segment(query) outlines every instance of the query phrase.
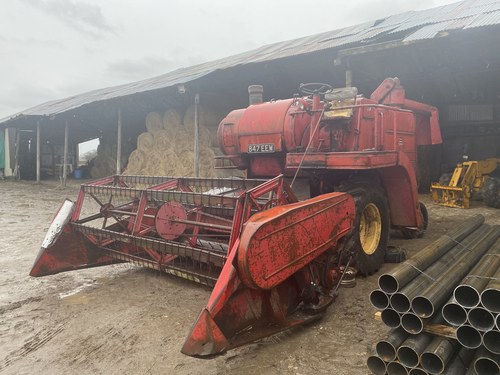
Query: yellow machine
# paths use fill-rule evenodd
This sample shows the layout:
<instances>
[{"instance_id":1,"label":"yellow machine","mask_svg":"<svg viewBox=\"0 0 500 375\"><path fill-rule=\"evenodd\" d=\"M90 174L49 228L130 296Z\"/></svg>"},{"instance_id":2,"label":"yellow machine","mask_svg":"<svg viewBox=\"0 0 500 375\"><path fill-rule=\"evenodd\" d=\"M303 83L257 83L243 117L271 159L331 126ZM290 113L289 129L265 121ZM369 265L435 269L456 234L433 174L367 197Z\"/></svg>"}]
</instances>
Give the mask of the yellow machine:
<instances>
[{"instance_id":1,"label":"yellow machine","mask_svg":"<svg viewBox=\"0 0 500 375\"><path fill-rule=\"evenodd\" d=\"M435 204L451 207L469 208L471 195L478 192L483 186L488 174L492 173L500 164L500 158L489 158L489 159L478 161L468 161L457 165L452 175L448 185L442 185L438 183L432 183L431 188L432 198Z\"/></svg>"}]
</instances>

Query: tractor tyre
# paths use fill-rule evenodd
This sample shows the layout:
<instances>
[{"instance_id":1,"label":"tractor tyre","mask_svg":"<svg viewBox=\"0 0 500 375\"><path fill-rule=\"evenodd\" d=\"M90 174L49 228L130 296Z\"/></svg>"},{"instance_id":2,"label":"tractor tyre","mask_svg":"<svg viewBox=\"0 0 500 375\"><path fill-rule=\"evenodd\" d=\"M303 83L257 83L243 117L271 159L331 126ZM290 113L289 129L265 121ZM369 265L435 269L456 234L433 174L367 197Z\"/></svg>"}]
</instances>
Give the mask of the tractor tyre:
<instances>
[{"instance_id":1,"label":"tractor tyre","mask_svg":"<svg viewBox=\"0 0 500 375\"><path fill-rule=\"evenodd\" d=\"M367 180L358 180L356 181L347 181L341 184L337 190L346 192L352 195L354 199L356 208L356 215L353 228L347 239L346 248L352 252L353 256L354 266L358 269L358 273L365 276L370 275L376 272L384 262L386 249L388 244L390 223L389 219L387 199L383 190L379 185Z\"/></svg>"},{"instance_id":2,"label":"tractor tyre","mask_svg":"<svg viewBox=\"0 0 500 375\"><path fill-rule=\"evenodd\" d=\"M402 229L401 232L403 236L407 239L409 239L422 238L424 235L428 227L429 218L428 217L428 211L425 205L421 202L419 202L419 207L423 217L423 228L421 229L416 230L410 229Z\"/></svg>"},{"instance_id":3,"label":"tractor tyre","mask_svg":"<svg viewBox=\"0 0 500 375\"><path fill-rule=\"evenodd\" d=\"M486 181L482 190L483 194L483 200L485 203L487 205L494 208L500 208L500 178L490 176Z\"/></svg>"}]
</instances>

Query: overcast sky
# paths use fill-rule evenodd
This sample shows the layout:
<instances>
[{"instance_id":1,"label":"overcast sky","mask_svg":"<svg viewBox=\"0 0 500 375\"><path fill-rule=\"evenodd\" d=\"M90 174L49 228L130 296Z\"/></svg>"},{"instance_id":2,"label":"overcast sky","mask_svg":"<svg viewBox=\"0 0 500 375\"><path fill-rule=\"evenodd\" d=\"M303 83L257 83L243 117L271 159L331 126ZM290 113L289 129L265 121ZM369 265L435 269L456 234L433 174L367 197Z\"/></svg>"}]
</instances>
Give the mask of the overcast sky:
<instances>
[{"instance_id":1,"label":"overcast sky","mask_svg":"<svg viewBox=\"0 0 500 375\"><path fill-rule=\"evenodd\" d=\"M267 44L340 28L411 10L421 10L455 2L455 0L328 0L244 0L162 0L3 0L0 13L0 118L44 102L99 88L135 81L168 72L177 68L196 64L235 54Z\"/></svg>"}]
</instances>

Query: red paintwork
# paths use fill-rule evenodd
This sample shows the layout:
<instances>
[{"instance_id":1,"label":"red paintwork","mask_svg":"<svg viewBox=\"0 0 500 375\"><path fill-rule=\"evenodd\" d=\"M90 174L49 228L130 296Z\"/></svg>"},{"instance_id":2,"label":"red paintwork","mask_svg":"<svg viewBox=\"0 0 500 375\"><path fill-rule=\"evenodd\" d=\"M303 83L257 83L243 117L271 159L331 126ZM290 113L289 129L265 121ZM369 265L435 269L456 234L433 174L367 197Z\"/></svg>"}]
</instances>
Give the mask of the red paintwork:
<instances>
[{"instance_id":1,"label":"red paintwork","mask_svg":"<svg viewBox=\"0 0 500 375\"><path fill-rule=\"evenodd\" d=\"M279 206L253 215L247 222L238 247L238 265L239 275L246 286L258 289L270 289L279 284L316 258L327 249L335 246L338 240L342 237L351 229L354 218L353 213L355 212L353 200L347 193L329 193L304 201L284 206Z\"/></svg>"},{"instance_id":2,"label":"red paintwork","mask_svg":"<svg viewBox=\"0 0 500 375\"><path fill-rule=\"evenodd\" d=\"M373 170L377 172L387 192L392 225L419 228L424 224L418 206L415 172L417 145L441 143L436 109L407 99L398 79L387 79L368 99L358 95L354 106L342 107L353 112L349 119L334 120L323 117L327 108L318 95L253 105L248 108L231 112L222 122L218 131L219 142L224 152L237 167L248 170L248 175L274 177L270 181L204 179L134 176L113 176L83 185L71 214L65 215L64 230L51 242L46 240L30 274L37 276L127 261L185 278L214 288L205 309L201 313L182 349L183 353L194 356L213 355L317 318L335 298L335 286L339 280L337 245L353 224L355 211L353 197L344 193L328 193L299 203L282 175L292 176L300 166L306 173L331 170ZM81 215L86 198L94 200L100 207L99 212L85 217ZM250 153L256 149L267 153ZM254 145L267 145L261 149Z\"/></svg>"},{"instance_id":3,"label":"red paintwork","mask_svg":"<svg viewBox=\"0 0 500 375\"><path fill-rule=\"evenodd\" d=\"M332 290L338 280L338 270L331 260L338 242L351 228L355 213L353 198L346 193L331 193L299 203L282 175L265 182L254 180L233 180L116 176L82 185L77 201L67 214L56 216L57 222L65 223L62 232L51 241L45 241L31 272L31 276L43 276L61 272L127 261L183 277L214 287L206 307L200 315L182 349L183 353L194 356L213 355L320 317L323 310L336 298ZM88 216L81 216L91 198L101 206L98 212ZM137 184L150 184L146 189L133 188Z\"/></svg>"},{"instance_id":4,"label":"red paintwork","mask_svg":"<svg viewBox=\"0 0 500 375\"><path fill-rule=\"evenodd\" d=\"M250 217L246 222L240 238L231 249L229 256L216 284L207 305L193 327L182 349L183 354L201 356L219 353L304 322L314 316L304 317L299 314L297 308L303 300L300 293L303 286L297 280L311 280L307 277L294 279L292 275L306 272L306 266L326 251L334 249L338 240L351 229L355 213L354 201L350 195L343 193L330 193L301 202L275 207L258 213ZM323 285L322 297L332 301L328 293L333 284L330 279L330 286ZM244 333L251 333L247 338Z\"/></svg>"},{"instance_id":5,"label":"red paintwork","mask_svg":"<svg viewBox=\"0 0 500 375\"><path fill-rule=\"evenodd\" d=\"M158 234L163 238L167 240L172 240L177 238L185 232L187 226L185 223L173 221L176 219L187 220L187 214L183 205L174 201L172 202L168 202L162 205L157 211L155 219L155 228Z\"/></svg>"},{"instance_id":6,"label":"red paintwork","mask_svg":"<svg viewBox=\"0 0 500 375\"><path fill-rule=\"evenodd\" d=\"M319 101L319 94L311 98L291 99L253 105L245 109L231 112L221 123L218 131L219 143L223 151L238 168L246 169L249 176L269 177L281 173L292 177L300 166L302 176L324 170L372 170L378 173L387 192L391 213L391 225L396 228L401 227L422 228L423 220L419 208L415 172L417 160L417 146L422 145L438 144L442 142L438 121L438 111L434 107L407 99L404 90L397 78L388 78L367 98L357 95L354 105L339 107L353 112L351 118L333 119L321 116L327 103ZM249 145L274 143L276 153L249 153ZM331 173L315 175L321 179L331 178ZM318 131L314 130L319 119ZM394 190L395 183L399 190ZM303 152L310 143L308 150Z\"/></svg>"}]
</instances>

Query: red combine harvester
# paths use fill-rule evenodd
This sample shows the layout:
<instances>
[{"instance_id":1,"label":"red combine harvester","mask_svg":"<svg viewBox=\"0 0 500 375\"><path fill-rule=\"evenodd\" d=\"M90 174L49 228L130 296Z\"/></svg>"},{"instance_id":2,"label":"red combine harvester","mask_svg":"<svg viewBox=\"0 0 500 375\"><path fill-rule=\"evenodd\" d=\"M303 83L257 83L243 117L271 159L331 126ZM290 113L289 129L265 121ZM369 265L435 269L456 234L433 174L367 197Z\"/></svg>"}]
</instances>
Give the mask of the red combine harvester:
<instances>
[{"instance_id":1,"label":"red combine harvester","mask_svg":"<svg viewBox=\"0 0 500 375\"><path fill-rule=\"evenodd\" d=\"M390 228L400 229L409 237L423 235L427 221L425 206L419 204L415 171L417 146L441 143L437 109L405 98L405 92L398 79L386 79L368 99L358 94L356 88L334 89L325 84L301 84L301 91L308 96L251 105L247 108L231 112L220 124L218 134L220 148L235 167L246 170L249 179L212 179L136 176L115 176L82 185L76 202L65 201L50 227L30 275L38 276L129 261L213 287L212 294L184 344L181 352L193 356L214 355L318 318L335 299L338 287L349 265L355 265L364 276L376 272L383 261ZM311 198L299 202L287 181L308 181Z\"/></svg>"}]
</instances>

